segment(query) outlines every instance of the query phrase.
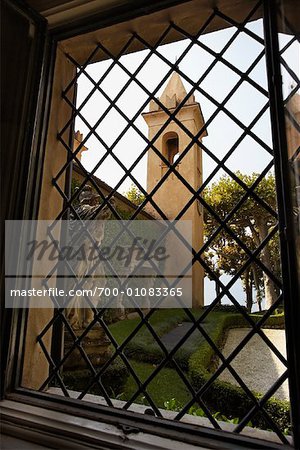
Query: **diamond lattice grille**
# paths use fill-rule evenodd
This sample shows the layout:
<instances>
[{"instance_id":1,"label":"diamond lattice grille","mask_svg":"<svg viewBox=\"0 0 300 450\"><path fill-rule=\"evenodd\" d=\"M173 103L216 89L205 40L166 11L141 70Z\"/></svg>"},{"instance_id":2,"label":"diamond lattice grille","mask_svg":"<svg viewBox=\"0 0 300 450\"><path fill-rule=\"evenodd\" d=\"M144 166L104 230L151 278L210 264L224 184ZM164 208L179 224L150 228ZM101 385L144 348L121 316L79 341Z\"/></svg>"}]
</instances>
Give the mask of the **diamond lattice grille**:
<instances>
[{"instance_id":1,"label":"diamond lattice grille","mask_svg":"<svg viewBox=\"0 0 300 450\"><path fill-rule=\"evenodd\" d=\"M77 395L78 399L85 399L87 394L97 391L109 406L116 406L115 398L105 378L113 364L122 364L136 388L123 401L122 408L129 409L143 397L153 414L165 418L165 413L152 394L154 385L158 390L164 371L171 370L190 399L175 408L173 419L181 420L194 409L200 408L214 428L222 429L224 424L211 404L222 373L229 371L247 402L247 410L234 427L234 431L241 432L249 422L264 424L264 428L273 430L282 442L289 443L279 423L271 416L268 401L287 380L286 359L266 334L263 328L277 308L282 305L280 273L266 263L266 251L279 240L276 205L262 197L260 187L273 169L273 153L271 137L261 131L262 125L269 121L269 105L267 83L262 83L257 74L264 70L265 52L262 24L254 26L252 22L261 5L260 1L240 24L218 10L213 10L196 34L192 35L172 21L153 46L142 36L134 32L117 56L99 42L84 63L78 63L72 55L67 56L76 69L76 75L62 92L63 99L72 111L72 115L56 136L66 150L67 159L53 179L53 187L64 200L64 205L57 218L62 219L69 215L80 220L76 205L86 186L90 185L101 198L100 209L107 208L115 219L123 220L113 198L129 180L140 190L145 198L130 212L130 220L137 219L148 207L159 218L167 221L168 215L156 201L161 188L172 178L177 180L181 189L187 192L187 201L173 219L181 220L192 204L198 203L211 225L211 234L206 237L200 249L192 248L192 265L200 264L209 279L218 286L218 292L201 313L183 307L181 321L191 325L172 347L164 339L156 324L159 309L143 310L131 299L135 314L134 324L120 342L106 318L107 308L96 309L88 295L85 300L93 312L90 322L80 334L75 332L63 309L56 309L53 317L37 338L49 364L49 375L39 389L44 390L49 384L59 387L65 396L70 396L71 389L64 377L64 366L74 351L83 360L89 377ZM256 396L235 367L234 361L254 336L258 336L285 368L282 373L261 397ZM236 284L252 267L272 284L277 296L270 307L257 320L246 310L234 290ZM248 331L228 356L224 356L222 346L207 323L217 313L221 300L230 304ZM204 341L218 363L210 368L200 384L196 383L181 356L191 339ZM220 236L240 251L240 264L229 280L222 279L205 255L214 248ZM247 233L241 237L237 218L252 202L262 216L268 215L272 225L258 242L251 242ZM223 215L215 209L205 192L223 176L229 177L239 190L239 197ZM209 168L200 186L193 186L183 174L180 166L195 145L203 154L204 162L209 161ZM113 351L102 365L96 365L85 349L84 341L96 325L101 328L104 338L110 341ZM156 145L170 124L175 124L186 139L187 145L181 149L177 159L171 162ZM160 158L164 173L151 190L147 190L137 174L139 165L144 163L150 151ZM131 345L146 335L157 356L150 373L145 375L138 371L138 361ZM236 170L237 162L245 157L244 150L251 142L254 157L259 150L263 163L259 171L249 184ZM194 95L203 106L208 105L203 126L194 134L181 118L181 113L189 104ZM185 96L168 108L160 95L173 73L179 75L186 89ZM149 111L151 104L167 118L151 139L138 124L142 114ZM50 353L43 340L51 329L67 335L69 344L60 358ZM119 177L109 193L105 193L95 178L108 163L115 167ZM233 135L224 140L224 146L218 153L212 142L202 139L205 132L212 135L222 122L228 125ZM281 64L293 79L295 85L285 99L286 105L299 89L299 80L285 59L285 53L297 42L293 36L281 49ZM136 157L125 160L120 150L129 132L140 145L140 150ZM64 191L61 187L61 180L76 167L82 176L77 189ZM81 159L80 152L91 144L99 146L99 158L87 169ZM65 137L71 128L74 132L74 122L85 129L83 138L75 150L73 137L67 141ZM206 31L216 20L221 21L227 29L222 39L217 39ZM157 76L145 83L145 73L150 72L154 62L160 65L162 75L157 83ZM242 42L252 50L238 60L233 57L234 49ZM177 34L176 61L166 43L170 33ZM105 64L98 74L91 64L98 54L104 55ZM136 43L144 47L137 61L127 56ZM196 54L199 58L198 69L193 71L186 69ZM220 72L228 80L223 89L218 89ZM238 103L248 98L249 106L239 111ZM137 109L129 108L132 95L137 97ZM299 130L287 107L287 119ZM179 297L174 299L177 309L182 305ZM71 94L78 84L77 100ZM99 114L90 113L99 104ZM201 65L201 57L206 54L205 64ZM120 234L129 232L125 225ZM117 75L119 82L111 88ZM294 159L299 153L299 146L294 153ZM110 136L104 131L112 128ZM251 104L251 95L257 100ZM44 281L47 287L50 276ZM186 246L183 236L179 236Z\"/></svg>"}]
</instances>

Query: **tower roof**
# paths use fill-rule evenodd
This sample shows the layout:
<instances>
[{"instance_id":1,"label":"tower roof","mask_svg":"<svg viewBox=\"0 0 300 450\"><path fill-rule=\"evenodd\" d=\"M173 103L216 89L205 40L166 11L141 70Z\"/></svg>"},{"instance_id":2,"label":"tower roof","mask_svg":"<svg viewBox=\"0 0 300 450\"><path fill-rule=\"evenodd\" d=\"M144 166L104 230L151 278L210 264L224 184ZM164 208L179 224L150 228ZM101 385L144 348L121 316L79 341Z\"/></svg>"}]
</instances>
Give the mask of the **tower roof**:
<instances>
[{"instance_id":1,"label":"tower roof","mask_svg":"<svg viewBox=\"0 0 300 450\"><path fill-rule=\"evenodd\" d=\"M149 112L143 112L142 115L148 126L150 128L164 122L168 117L165 109L171 110L177 108L178 106L188 95L181 78L179 74L175 72L173 72L164 90L159 99L151 99L149 105ZM180 109L180 114L182 119L182 113L189 120L195 121L196 125L199 129L202 128L205 123L200 105L195 99L194 94L190 94ZM207 132L205 128L204 129L202 137L207 136ZM159 101L164 106L161 106L158 102Z\"/></svg>"},{"instance_id":2,"label":"tower roof","mask_svg":"<svg viewBox=\"0 0 300 450\"><path fill-rule=\"evenodd\" d=\"M165 89L160 97L160 101L167 107L169 108L175 107L187 96L187 92L184 86L181 78L177 72L173 72L169 80ZM187 100L187 104L196 102L195 101L194 95L191 95L189 99Z\"/></svg>"},{"instance_id":3,"label":"tower roof","mask_svg":"<svg viewBox=\"0 0 300 450\"><path fill-rule=\"evenodd\" d=\"M162 104L169 109L176 108L181 101L187 96L187 92L183 84L182 80L180 76L177 72L173 72L164 90L159 99ZM155 111L160 109L157 103L153 99L150 103L150 111ZM191 95L185 103L185 105L191 104L195 103L195 96Z\"/></svg>"}]
</instances>

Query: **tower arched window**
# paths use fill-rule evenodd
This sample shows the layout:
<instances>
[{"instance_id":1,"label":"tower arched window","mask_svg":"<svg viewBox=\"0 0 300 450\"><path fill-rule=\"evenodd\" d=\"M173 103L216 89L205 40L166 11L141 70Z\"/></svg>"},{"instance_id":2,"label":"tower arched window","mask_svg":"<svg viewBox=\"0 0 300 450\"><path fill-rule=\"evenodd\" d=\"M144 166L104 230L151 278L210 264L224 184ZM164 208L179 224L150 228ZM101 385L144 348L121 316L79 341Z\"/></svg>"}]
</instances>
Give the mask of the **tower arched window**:
<instances>
[{"instance_id":1,"label":"tower arched window","mask_svg":"<svg viewBox=\"0 0 300 450\"><path fill-rule=\"evenodd\" d=\"M175 157L177 156L179 152L178 145L178 137L174 137L176 138L171 138L167 141L166 145L167 151L168 160L170 163L172 165L177 158Z\"/></svg>"},{"instance_id":2,"label":"tower arched window","mask_svg":"<svg viewBox=\"0 0 300 450\"><path fill-rule=\"evenodd\" d=\"M169 132L168 134L167 132L163 139L163 154L170 164L172 164L175 162L179 155L179 138L177 133L175 132Z\"/></svg>"}]
</instances>

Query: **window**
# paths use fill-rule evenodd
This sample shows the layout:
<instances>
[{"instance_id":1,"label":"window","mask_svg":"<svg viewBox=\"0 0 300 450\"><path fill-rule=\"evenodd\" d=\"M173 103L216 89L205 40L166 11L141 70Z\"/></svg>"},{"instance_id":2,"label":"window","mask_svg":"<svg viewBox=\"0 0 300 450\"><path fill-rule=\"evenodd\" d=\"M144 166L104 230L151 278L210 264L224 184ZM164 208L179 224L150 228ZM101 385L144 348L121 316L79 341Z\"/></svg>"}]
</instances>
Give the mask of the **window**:
<instances>
[{"instance_id":1,"label":"window","mask_svg":"<svg viewBox=\"0 0 300 450\"><path fill-rule=\"evenodd\" d=\"M179 143L178 134L177 136L175 132L174 135L169 136L165 136L165 148L167 160L168 160L170 164L173 164L176 159L177 159L176 156L179 152Z\"/></svg>"},{"instance_id":2,"label":"window","mask_svg":"<svg viewBox=\"0 0 300 450\"><path fill-rule=\"evenodd\" d=\"M178 159L179 155L179 139L177 133L173 132L167 132L163 137L163 154L166 159L169 163L170 164L174 164L174 162ZM168 167L165 163L161 163L162 170L161 172L161 176L163 176L167 171Z\"/></svg>"},{"instance_id":3,"label":"window","mask_svg":"<svg viewBox=\"0 0 300 450\"><path fill-rule=\"evenodd\" d=\"M121 280L114 270L110 274L116 285L105 284L107 301L117 297L113 307L94 305L91 293L95 285L94 266L85 267L81 274L76 273L71 301L83 301L83 309L60 304L56 289L66 290L64 278L50 270L35 282L46 290L50 308L16 308L12 349L17 359L9 368L15 379L8 398L21 398L26 402L40 402L54 409L75 408L80 415L95 414L105 422L113 417L131 432L156 427L160 434L200 445L220 440L247 448L296 448L299 388L297 369L295 315L299 308L292 300L293 249L291 245L297 225L290 215L293 206L297 208L297 195L290 196L289 183L298 185L299 79L293 59L299 48L294 17L278 8L277 12L267 0L209 9L199 1L189 2L137 16L73 31L53 30L51 38L56 44L48 115L39 142L46 152L39 158L43 165L43 176L36 180L40 190L36 219L47 220L51 230L60 219L78 223L85 219L113 219L123 224L123 219L170 222L191 221L193 225L190 237L191 259L189 270L192 286L191 305L184 305L175 291L173 308L161 309L151 302L150 293L159 292L158 302L162 300L162 287L155 284L159 274L151 263L145 269L143 285L130 285L129 281L136 268L130 267ZM251 355L251 345L277 364L265 368L269 373L241 369L241 355ZM178 267L188 246L183 235L176 232L177 263ZM287 356L272 333L272 327L288 338ZM281 100L280 63L283 75L292 83L288 88L284 85L284 109ZM232 346L223 347L231 327L236 331ZM286 153L284 112L286 116L289 162ZM278 50L276 28L277 15L280 28ZM133 292L148 298L141 304ZM167 284L169 298L176 284ZM281 236L285 230L290 241ZM258 384L263 375L267 382ZM289 169L290 181L285 178Z\"/></svg>"}]
</instances>

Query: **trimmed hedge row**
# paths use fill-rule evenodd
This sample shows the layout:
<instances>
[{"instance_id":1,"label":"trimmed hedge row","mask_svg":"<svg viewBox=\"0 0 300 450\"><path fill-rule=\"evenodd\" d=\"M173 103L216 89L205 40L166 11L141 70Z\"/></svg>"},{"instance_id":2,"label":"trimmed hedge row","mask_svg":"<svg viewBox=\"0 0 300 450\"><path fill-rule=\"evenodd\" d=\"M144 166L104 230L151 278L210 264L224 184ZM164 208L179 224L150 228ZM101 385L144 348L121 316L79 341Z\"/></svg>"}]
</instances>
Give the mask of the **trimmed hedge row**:
<instances>
[{"instance_id":1,"label":"trimmed hedge row","mask_svg":"<svg viewBox=\"0 0 300 450\"><path fill-rule=\"evenodd\" d=\"M198 389L206 383L211 376L217 363L215 353L203 337L200 341L192 335L183 347L176 352L175 358L180 367L187 372L194 388ZM216 412L220 412L229 418L236 417L243 418L254 405L241 388L227 382L216 380L205 393L202 398L209 407ZM205 319L202 325L218 348L221 348L227 332L230 328L249 327L248 321L232 307L223 306L220 310L218 309L208 316L209 320ZM128 357L141 362L156 364L162 360L163 352L150 334L148 330L143 330L126 346L125 351ZM290 430L289 402L272 399L265 404L264 408L278 425L282 431ZM167 314L159 319L155 325L156 331L160 337L182 320L180 311L173 311L171 317ZM278 314L271 317L265 322L264 327L284 328L284 314ZM252 425L260 428L267 429L272 427L261 414L257 414L252 421ZM261 319L262 315L257 313L250 316L256 324ZM122 341L130 331L121 333L117 340ZM117 332L119 324L114 324L111 330ZM261 394L253 393L257 399L261 398ZM122 322L120 326L125 327L126 323ZM134 321L130 321L134 327Z\"/></svg>"},{"instance_id":2,"label":"trimmed hedge row","mask_svg":"<svg viewBox=\"0 0 300 450\"><path fill-rule=\"evenodd\" d=\"M255 404L241 388L225 381L215 380L201 398L209 407L216 411L219 411L227 417L237 417L241 420ZM211 362L214 355L213 349L206 343L190 357L188 370L192 385L197 391L209 380L212 375L207 369ZM291 427L289 402L271 398L265 403L264 408L282 431L289 432ZM248 324L244 317L238 314L229 314L220 322L216 342L218 348L224 338L224 333L230 328L244 327ZM273 428L266 419L263 414L259 413L251 420L254 427L265 429ZM284 328L284 314L276 316L271 316L264 325L268 327ZM262 316L256 315L251 315L254 321L258 322ZM263 394L252 392L258 401Z\"/></svg>"},{"instance_id":3,"label":"trimmed hedge row","mask_svg":"<svg viewBox=\"0 0 300 450\"><path fill-rule=\"evenodd\" d=\"M105 371L101 377L101 382L107 391L110 396L114 396L122 392L124 386L128 377L128 371L125 365L122 360L116 359ZM86 369L76 370L63 372L62 377L65 384L68 389L78 391L80 392L83 391L93 378L90 370ZM97 383L90 388L89 393L92 394L103 395L102 391Z\"/></svg>"},{"instance_id":4,"label":"trimmed hedge row","mask_svg":"<svg viewBox=\"0 0 300 450\"><path fill-rule=\"evenodd\" d=\"M127 356L137 361L155 364L159 364L164 357L164 353L158 344L148 330L140 331L133 340L129 342L124 351ZM210 363L213 352L200 332L195 331L191 335L176 353L175 356L176 361L183 370L188 371L189 367L189 360L192 355L200 349L202 354L207 353L207 358L203 363L205 367ZM230 315L220 311L211 313L208 320L206 319L201 325L216 344L219 345L222 337L225 323ZM171 318L167 327L160 325L154 329L160 337L167 332L172 330L181 321ZM166 366L172 366L173 362L169 362ZM189 319L184 317L185 321Z\"/></svg>"},{"instance_id":5,"label":"trimmed hedge row","mask_svg":"<svg viewBox=\"0 0 300 450\"><path fill-rule=\"evenodd\" d=\"M218 380L215 380L201 397L208 407L223 414L228 417L237 417L241 420L251 409L254 405L254 403L243 390L243 389L230 383ZM275 422L280 429L285 432L289 432L291 428L289 402L271 398L264 404L264 409ZM193 387L198 390L210 379L211 375L201 367L194 368L191 364L190 372L190 376ZM252 426L267 429L273 428L262 413L257 413L251 420ZM252 392L257 400L262 399L262 394Z\"/></svg>"},{"instance_id":6,"label":"trimmed hedge row","mask_svg":"<svg viewBox=\"0 0 300 450\"><path fill-rule=\"evenodd\" d=\"M240 314L228 314L228 316L225 327L230 328L248 327L250 326L247 320ZM285 325L285 318L283 313L279 314L270 316L263 324L262 328L275 328L284 329ZM250 318L257 324L262 318L262 314L255 313L257 314L249 314Z\"/></svg>"}]
</instances>

